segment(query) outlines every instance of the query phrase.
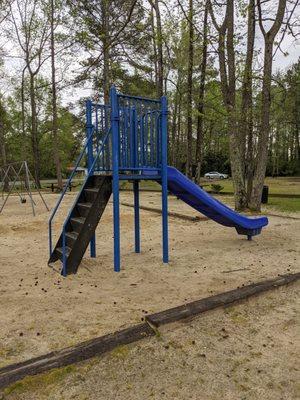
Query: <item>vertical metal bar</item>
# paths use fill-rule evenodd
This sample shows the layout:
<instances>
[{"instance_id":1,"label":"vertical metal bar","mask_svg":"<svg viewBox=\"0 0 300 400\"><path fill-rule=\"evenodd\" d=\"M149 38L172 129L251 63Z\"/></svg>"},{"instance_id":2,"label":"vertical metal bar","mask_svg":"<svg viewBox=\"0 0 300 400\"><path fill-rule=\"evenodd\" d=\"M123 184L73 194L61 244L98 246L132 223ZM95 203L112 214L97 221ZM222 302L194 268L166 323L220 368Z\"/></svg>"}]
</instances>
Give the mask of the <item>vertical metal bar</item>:
<instances>
[{"instance_id":1,"label":"vertical metal bar","mask_svg":"<svg viewBox=\"0 0 300 400\"><path fill-rule=\"evenodd\" d=\"M134 141L134 131L135 127L134 116L134 108L130 108L130 165L132 168L135 166L134 157L135 159Z\"/></svg>"},{"instance_id":2,"label":"vertical metal bar","mask_svg":"<svg viewBox=\"0 0 300 400\"><path fill-rule=\"evenodd\" d=\"M86 135L88 139L91 134L93 128L92 123L92 104L91 100L87 100L86 103ZM93 163L93 141L91 137L87 146L87 160L88 172L91 173L90 169Z\"/></svg>"},{"instance_id":3,"label":"vertical metal bar","mask_svg":"<svg viewBox=\"0 0 300 400\"><path fill-rule=\"evenodd\" d=\"M153 114L151 111L150 118L150 136L151 150L150 161L151 167L154 167L154 133L153 118Z\"/></svg>"},{"instance_id":4,"label":"vertical metal bar","mask_svg":"<svg viewBox=\"0 0 300 400\"><path fill-rule=\"evenodd\" d=\"M101 142L103 145L103 142L106 132L104 121L105 115L105 108L101 106L101 131L102 133ZM105 147L104 145L102 156L101 154L101 158L99 161L99 164L101 164L101 160L102 158L102 170L104 170L106 169L105 160Z\"/></svg>"},{"instance_id":5,"label":"vertical metal bar","mask_svg":"<svg viewBox=\"0 0 300 400\"><path fill-rule=\"evenodd\" d=\"M167 264L169 260L168 239L168 191L167 168L167 136L168 134L167 129L168 107L167 103L167 99L164 95L161 99L161 147L162 159L161 168L162 190L162 225L163 247L163 262Z\"/></svg>"},{"instance_id":6,"label":"vertical metal bar","mask_svg":"<svg viewBox=\"0 0 300 400\"><path fill-rule=\"evenodd\" d=\"M63 227L62 238L63 256L63 264L62 271L61 275L65 277L67 276L67 272L66 259L67 259L66 254L66 243L65 230L65 226Z\"/></svg>"},{"instance_id":7,"label":"vertical metal bar","mask_svg":"<svg viewBox=\"0 0 300 400\"><path fill-rule=\"evenodd\" d=\"M145 132L146 136L145 145L146 149L145 160L145 165L148 166L148 152L149 148L148 143L149 138L148 137L148 112L146 108L145 119L146 119L145 124Z\"/></svg>"},{"instance_id":8,"label":"vertical metal bar","mask_svg":"<svg viewBox=\"0 0 300 400\"><path fill-rule=\"evenodd\" d=\"M112 159L113 165L113 216L114 238L114 271L119 273L120 269L120 221L119 198L119 115L118 100L116 90L114 86L110 90L111 114L112 141L112 151L113 155Z\"/></svg>"},{"instance_id":9,"label":"vertical metal bar","mask_svg":"<svg viewBox=\"0 0 300 400\"><path fill-rule=\"evenodd\" d=\"M134 129L133 134L134 134L133 138L134 148L134 168L138 167L138 116L136 107L133 111L133 119Z\"/></svg>"},{"instance_id":10,"label":"vertical metal bar","mask_svg":"<svg viewBox=\"0 0 300 400\"><path fill-rule=\"evenodd\" d=\"M125 168L126 166L126 118L125 120L126 113L126 109L127 108L123 107L122 112L122 124L123 128L122 135L122 148L121 152L122 156L122 167Z\"/></svg>"},{"instance_id":11,"label":"vertical metal bar","mask_svg":"<svg viewBox=\"0 0 300 400\"><path fill-rule=\"evenodd\" d=\"M140 147L141 159L141 163L142 167L145 166L144 155L144 117L141 113L140 122L140 126L141 140Z\"/></svg>"},{"instance_id":12,"label":"vertical metal bar","mask_svg":"<svg viewBox=\"0 0 300 400\"><path fill-rule=\"evenodd\" d=\"M124 163L125 161L124 167L127 168L128 166L128 108L126 107L124 107L124 127L125 131L124 138L124 147L125 145L124 152Z\"/></svg>"},{"instance_id":13,"label":"vertical metal bar","mask_svg":"<svg viewBox=\"0 0 300 400\"><path fill-rule=\"evenodd\" d=\"M140 253L140 224L139 205L139 181L135 180L134 180L133 184L134 194L134 215L135 235L135 251L136 253Z\"/></svg>"},{"instance_id":14,"label":"vertical metal bar","mask_svg":"<svg viewBox=\"0 0 300 400\"><path fill-rule=\"evenodd\" d=\"M29 175L28 170L28 166L26 161L24 161L25 172L26 186L27 191L29 194L30 199L32 208L33 216L35 216L34 202L33 199L31 191Z\"/></svg>"},{"instance_id":15,"label":"vertical metal bar","mask_svg":"<svg viewBox=\"0 0 300 400\"><path fill-rule=\"evenodd\" d=\"M87 138L91 138L90 139L87 145L87 158L88 176L92 175L93 173L92 168L94 159L93 158L93 139L91 136L92 131L93 127L92 122L92 104L91 100L87 100L86 105L86 132ZM95 234L94 234L90 242L90 256L93 258L97 257L96 256L96 241Z\"/></svg>"}]
</instances>

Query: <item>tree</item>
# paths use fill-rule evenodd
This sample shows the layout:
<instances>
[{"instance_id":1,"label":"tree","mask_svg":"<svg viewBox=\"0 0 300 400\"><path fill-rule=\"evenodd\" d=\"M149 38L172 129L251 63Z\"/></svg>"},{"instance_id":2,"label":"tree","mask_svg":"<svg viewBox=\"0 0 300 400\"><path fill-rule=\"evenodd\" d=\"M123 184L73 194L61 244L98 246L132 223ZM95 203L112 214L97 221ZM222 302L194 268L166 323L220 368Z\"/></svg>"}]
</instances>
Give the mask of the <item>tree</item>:
<instances>
[{"instance_id":1,"label":"tree","mask_svg":"<svg viewBox=\"0 0 300 400\"><path fill-rule=\"evenodd\" d=\"M193 115L192 109L193 105L193 81L194 59L194 20L193 0L189 0L188 25L189 34L188 55L188 62L187 85L187 135L186 158L186 175L190 178L192 175L191 165L192 159L192 147Z\"/></svg>"},{"instance_id":2,"label":"tree","mask_svg":"<svg viewBox=\"0 0 300 400\"><path fill-rule=\"evenodd\" d=\"M203 153L204 129L204 105L205 85L206 79L207 61L208 39L208 20L209 2L210 1L206 0L205 4L202 37L203 35L202 53L202 57L200 71L200 80L199 95L197 111L198 112L197 119L197 131L196 154L197 171L196 178L196 182L200 183L201 172L201 168Z\"/></svg>"},{"instance_id":3,"label":"tree","mask_svg":"<svg viewBox=\"0 0 300 400\"><path fill-rule=\"evenodd\" d=\"M75 41L85 50L87 57L82 63L82 72L77 78L77 83L93 80L94 86L98 91L100 86L102 90L104 101L107 105L109 98L109 89L112 83L122 76L124 72L122 66L125 55L130 63L128 51L135 46L138 40L142 35L144 26L142 23L144 12L140 4L135 0L128 2L117 0L110 1L104 0L100 2L96 0L87 2L84 0L77 1L69 0L68 3L73 17L78 28L75 31Z\"/></svg>"},{"instance_id":4,"label":"tree","mask_svg":"<svg viewBox=\"0 0 300 400\"><path fill-rule=\"evenodd\" d=\"M213 9L211 1L209 1L209 5L210 15L214 25L218 33L218 53L220 69L221 86L222 90L223 100L227 113L227 126L229 138L230 151L231 169L234 186L235 198L235 208L238 210L243 209L247 206L246 201L246 195L244 175L243 138L238 134L237 123L236 92L236 68L234 42L234 0L228 0L226 6L225 15L221 24L219 25L216 19Z\"/></svg>"},{"instance_id":5,"label":"tree","mask_svg":"<svg viewBox=\"0 0 300 400\"><path fill-rule=\"evenodd\" d=\"M157 97L159 98L163 95L164 89L163 91L164 74L163 51L163 38L161 18L160 8L159 4L159 0L150 0L151 8L152 8L151 21L153 37L153 41L155 60L156 84ZM155 10L156 20L156 27L154 27L153 10Z\"/></svg>"},{"instance_id":6,"label":"tree","mask_svg":"<svg viewBox=\"0 0 300 400\"><path fill-rule=\"evenodd\" d=\"M52 125L53 147L53 155L55 163L56 169L57 181L58 187L61 191L63 188L62 176L61 167L61 162L59 153L58 132L58 126L57 103L57 96L56 77L55 54L55 34L54 36L56 22L55 15L55 10L57 6L54 0L51 0L50 11L50 32L51 30L50 39L51 60L52 88Z\"/></svg>"},{"instance_id":7,"label":"tree","mask_svg":"<svg viewBox=\"0 0 300 400\"><path fill-rule=\"evenodd\" d=\"M264 19L262 13L261 0L257 1L259 26L264 38L264 62L263 73L262 96L261 114L260 129L257 146L257 154L255 162L255 169L251 196L249 205L252 210L260 210L261 202L261 197L264 181L266 171L268 150L268 146L270 127L271 88L272 68L273 56L273 47L275 38L283 22L286 5L286 0L278 0L278 6L276 15L273 23L269 30L265 30L264 23Z\"/></svg>"},{"instance_id":8,"label":"tree","mask_svg":"<svg viewBox=\"0 0 300 400\"><path fill-rule=\"evenodd\" d=\"M32 0L29 5L27 1L19 0L15 0L15 3L10 5L10 16L12 24L16 34L16 38L23 56L25 64L25 68L29 75L29 79L30 83L29 88L31 115L31 142L34 159L34 173L36 184L40 188L40 160L39 137L37 118L36 87L36 79L45 61L50 57L46 52L46 48L50 35L50 30L48 13L44 6L44 3L39 0Z\"/></svg>"},{"instance_id":9,"label":"tree","mask_svg":"<svg viewBox=\"0 0 300 400\"><path fill-rule=\"evenodd\" d=\"M4 100L0 92L0 148L1 164L6 166L7 162L6 142L5 138L7 127L7 113L2 102ZM4 191L7 191L9 186L8 180L4 180L4 188L3 186Z\"/></svg>"}]
</instances>

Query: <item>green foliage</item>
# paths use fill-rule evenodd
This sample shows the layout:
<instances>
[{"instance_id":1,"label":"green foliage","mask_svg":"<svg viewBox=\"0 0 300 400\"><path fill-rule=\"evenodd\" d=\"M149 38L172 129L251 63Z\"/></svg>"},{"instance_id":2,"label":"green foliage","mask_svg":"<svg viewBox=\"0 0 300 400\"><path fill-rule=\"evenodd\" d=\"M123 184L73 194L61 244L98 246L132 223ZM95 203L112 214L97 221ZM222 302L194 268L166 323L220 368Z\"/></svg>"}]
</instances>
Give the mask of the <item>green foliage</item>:
<instances>
[{"instance_id":1,"label":"green foliage","mask_svg":"<svg viewBox=\"0 0 300 400\"><path fill-rule=\"evenodd\" d=\"M32 171L33 167L33 157L31 145L30 122L30 109L27 98L25 103L24 126L23 131L22 114L20 103L20 91L18 87L7 100L7 131L6 135L7 163L27 160ZM52 126L51 105L51 99L49 89L49 82L43 79L39 79L37 88L38 116L38 135L41 163L41 178L56 178L56 171L53 156L53 144L51 126ZM66 107L58 106L58 138L59 142L60 158L62 162L62 171L65 178L69 173L67 168L73 164L81 150L83 139L85 134L84 123Z\"/></svg>"},{"instance_id":2,"label":"green foliage","mask_svg":"<svg viewBox=\"0 0 300 400\"><path fill-rule=\"evenodd\" d=\"M218 184L211 184L210 187L211 185L212 192L217 194L221 192L224 188L222 185Z\"/></svg>"}]
</instances>

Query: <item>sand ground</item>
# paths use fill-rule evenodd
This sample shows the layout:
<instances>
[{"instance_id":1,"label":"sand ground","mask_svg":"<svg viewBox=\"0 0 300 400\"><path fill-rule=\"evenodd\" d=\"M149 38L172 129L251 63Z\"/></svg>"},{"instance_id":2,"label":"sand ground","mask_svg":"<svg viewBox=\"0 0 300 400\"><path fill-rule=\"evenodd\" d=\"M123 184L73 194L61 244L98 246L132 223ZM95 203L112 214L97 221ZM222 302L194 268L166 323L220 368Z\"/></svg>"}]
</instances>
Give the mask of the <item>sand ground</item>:
<instances>
[{"instance_id":1,"label":"sand ground","mask_svg":"<svg viewBox=\"0 0 300 400\"><path fill-rule=\"evenodd\" d=\"M5 391L2 398L6 400L108 400L113 399L148 400L186 400L295 400L300 398L299 373L300 366L299 357L300 346L299 339L299 282L249 300L239 305L210 312L192 320L170 325L160 330L159 335L128 346L123 346L104 356L82 363L25 380L12 386Z\"/></svg>"},{"instance_id":2,"label":"sand ground","mask_svg":"<svg viewBox=\"0 0 300 400\"><path fill-rule=\"evenodd\" d=\"M38 202L37 217L32 217L29 204L20 204L18 197L10 199L0 219L0 366L23 360L140 322L146 312L151 313L252 282L299 270L300 260L300 220L271 216L269 220L269 226L257 237L250 242L230 228L225 228L211 221L185 221L170 217L170 265L163 265L161 258L161 216L147 211L141 211L141 254L134 254L133 209L125 206L121 206L121 228L122 270L119 274L113 273L112 244L112 203L108 206L97 230L97 259L85 257L77 274L64 279L54 270L47 267L48 251L48 241L47 222L49 215ZM174 197L170 197L170 210L196 216L196 212ZM143 192L141 196L141 204L159 208L160 194ZM74 194L68 194L61 213L56 220L55 229L57 233L74 198ZM122 192L121 201L132 202L132 192ZM58 196L49 194L45 198L52 208Z\"/></svg>"}]
</instances>

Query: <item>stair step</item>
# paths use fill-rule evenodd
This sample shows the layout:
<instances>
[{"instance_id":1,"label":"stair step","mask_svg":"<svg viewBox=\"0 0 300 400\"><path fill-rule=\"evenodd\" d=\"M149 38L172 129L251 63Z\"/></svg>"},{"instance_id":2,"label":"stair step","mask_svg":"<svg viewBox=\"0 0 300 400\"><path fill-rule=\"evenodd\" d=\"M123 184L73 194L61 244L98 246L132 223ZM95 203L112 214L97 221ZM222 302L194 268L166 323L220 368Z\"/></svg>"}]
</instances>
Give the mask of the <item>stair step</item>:
<instances>
[{"instance_id":1,"label":"stair step","mask_svg":"<svg viewBox=\"0 0 300 400\"><path fill-rule=\"evenodd\" d=\"M82 217L74 217L70 219L71 221L72 223L72 221L76 223L81 224L83 225L85 221L86 218Z\"/></svg>"},{"instance_id":2,"label":"stair step","mask_svg":"<svg viewBox=\"0 0 300 400\"><path fill-rule=\"evenodd\" d=\"M87 217L89 213L92 206L92 203L88 202L81 202L83 203L78 203L77 206L79 213L82 217Z\"/></svg>"},{"instance_id":3,"label":"stair step","mask_svg":"<svg viewBox=\"0 0 300 400\"><path fill-rule=\"evenodd\" d=\"M89 187L91 188L86 188L84 189L85 197L86 202L94 202L95 199L98 195L100 189L96 187Z\"/></svg>"},{"instance_id":4,"label":"stair step","mask_svg":"<svg viewBox=\"0 0 300 400\"><path fill-rule=\"evenodd\" d=\"M74 217L70 219L70 220L72 227L73 231L74 231L79 233L81 230L85 222L86 218L84 217Z\"/></svg>"},{"instance_id":5,"label":"stair step","mask_svg":"<svg viewBox=\"0 0 300 400\"><path fill-rule=\"evenodd\" d=\"M78 232L73 231L71 232L66 232L66 237L70 239L71 239L71 241L75 242L77 240L78 236Z\"/></svg>"},{"instance_id":6,"label":"stair step","mask_svg":"<svg viewBox=\"0 0 300 400\"><path fill-rule=\"evenodd\" d=\"M92 207L92 203L88 202L83 202L85 203L78 203L77 206L87 208L91 208Z\"/></svg>"},{"instance_id":7,"label":"stair step","mask_svg":"<svg viewBox=\"0 0 300 400\"><path fill-rule=\"evenodd\" d=\"M59 254L62 258L63 254L63 249L62 247L58 247L57 249L56 247L56 252L59 253ZM70 255L71 249L70 247L66 246L65 248L66 252L66 256L68 257Z\"/></svg>"},{"instance_id":8,"label":"stair step","mask_svg":"<svg viewBox=\"0 0 300 400\"><path fill-rule=\"evenodd\" d=\"M99 192L99 188L86 188L84 189L86 192L95 193L97 194Z\"/></svg>"}]
</instances>

